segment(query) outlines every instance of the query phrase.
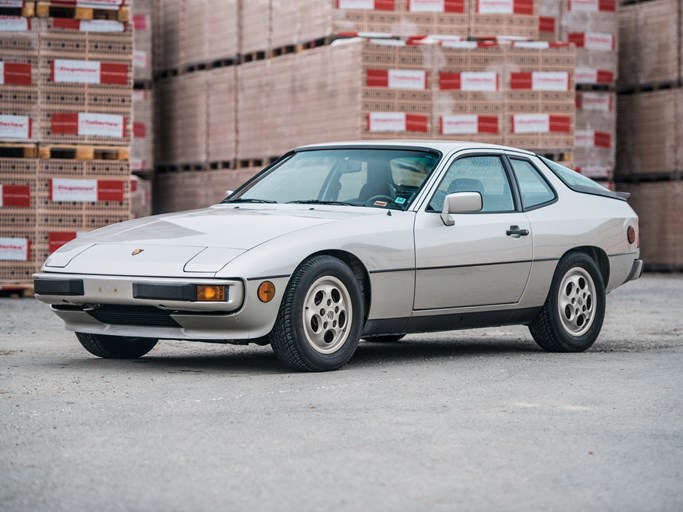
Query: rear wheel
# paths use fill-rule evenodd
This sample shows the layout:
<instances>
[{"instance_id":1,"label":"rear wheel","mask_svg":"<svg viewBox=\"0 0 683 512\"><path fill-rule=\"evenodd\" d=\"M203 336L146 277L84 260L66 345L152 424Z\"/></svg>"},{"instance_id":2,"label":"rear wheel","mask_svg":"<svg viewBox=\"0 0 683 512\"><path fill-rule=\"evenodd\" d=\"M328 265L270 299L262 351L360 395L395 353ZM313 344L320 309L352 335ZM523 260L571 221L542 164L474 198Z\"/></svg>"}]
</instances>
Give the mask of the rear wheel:
<instances>
[{"instance_id":1,"label":"rear wheel","mask_svg":"<svg viewBox=\"0 0 683 512\"><path fill-rule=\"evenodd\" d=\"M606 302L605 290L602 276L594 261L588 256L582 253L573 253L566 256L560 261L556 270L548 297L541 311L529 328L534 339L543 349L554 352L579 352L587 350L596 340L603 324Z\"/></svg>"},{"instance_id":2,"label":"rear wheel","mask_svg":"<svg viewBox=\"0 0 683 512\"><path fill-rule=\"evenodd\" d=\"M356 350L362 329L363 303L360 287L351 269L339 259L324 254L306 261L295 272L285 293L275 325L270 335L271 346L277 357L292 369L304 371L324 371L335 370L346 364Z\"/></svg>"},{"instance_id":3,"label":"rear wheel","mask_svg":"<svg viewBox=\"0 0 683 512\"><path fill-rule=\"evenodd\" d=\"M135 359L143 356L153 349L158 342L157 339L130 337L112 336L82 333L76 333L77 338L81 344L87 351L96 356L109 359Z\"/></svg>"}]
</instances>

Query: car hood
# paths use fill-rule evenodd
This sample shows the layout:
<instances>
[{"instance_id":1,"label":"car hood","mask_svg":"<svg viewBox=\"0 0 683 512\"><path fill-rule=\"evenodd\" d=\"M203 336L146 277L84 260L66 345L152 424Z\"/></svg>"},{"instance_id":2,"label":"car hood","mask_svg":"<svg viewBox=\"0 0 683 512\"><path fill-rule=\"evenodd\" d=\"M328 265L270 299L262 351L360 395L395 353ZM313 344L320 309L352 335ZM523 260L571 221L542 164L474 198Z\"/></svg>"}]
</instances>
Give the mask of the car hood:
<instances>
[{"instance_id":1,"label":"car hood","mask_svg":"<svg viewBox=\"0 0 683 512\"><path fill-rule=\"evenodd\" d=\"M140 219L106 227L87 234L66 245L51 256L46 263L46 269L53 268L74 273L159 276L184 275L188 273L215 273L237 256L265 242L292 232L368 213L368 209L348 208L332 210L316 210L293 205L257 206L216 205L210 208L176 214L170 214Z\"/></svg>"}]
</instances>

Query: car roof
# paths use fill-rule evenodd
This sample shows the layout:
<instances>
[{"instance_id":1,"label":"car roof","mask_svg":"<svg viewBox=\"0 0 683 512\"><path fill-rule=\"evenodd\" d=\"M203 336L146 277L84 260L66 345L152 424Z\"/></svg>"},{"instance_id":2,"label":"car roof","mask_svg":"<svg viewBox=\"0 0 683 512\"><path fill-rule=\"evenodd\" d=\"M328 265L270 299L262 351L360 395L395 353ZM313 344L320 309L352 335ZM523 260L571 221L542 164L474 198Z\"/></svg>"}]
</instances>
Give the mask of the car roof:
<instances>
[{"instance_id":1,"label":"car roof","mask_svg":"<svg viewBox=\"0 0 683 512\"><path fill-rule=\"evenodd\" d=\"M521 149L499 145L466 141L423 140L402 140L384 140L380 141L374 140L370 141L366 140L332 142L301 146L295 149L297 150L330 148L359 147L390 147L394 148L399 147L414 148L419 147L433 149L437 150L444 154L465 149L491 149L520 152L530 155L534 153Z\"/></svg>"}]
</instances>

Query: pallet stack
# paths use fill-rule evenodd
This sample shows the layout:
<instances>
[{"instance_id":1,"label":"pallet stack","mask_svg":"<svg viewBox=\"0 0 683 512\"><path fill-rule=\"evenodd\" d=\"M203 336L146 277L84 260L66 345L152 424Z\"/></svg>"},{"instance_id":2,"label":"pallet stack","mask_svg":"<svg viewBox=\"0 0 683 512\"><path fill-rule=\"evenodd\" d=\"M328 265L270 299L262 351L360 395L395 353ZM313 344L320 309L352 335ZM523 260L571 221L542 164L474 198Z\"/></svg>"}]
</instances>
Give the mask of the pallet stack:
<instances>
[{"instance_id":1,"label":"pallet stack","mask_svg":"<svg viewBox=\"0 0 683 512\"><path fill-rule=\"evenodd\" d=\"M575 169L592 178L606 182L611 186L616 159L616 94L615 90L618 64L617 39L618 33L617 0L542 0L540 24L541 39L573 42L577 46L576 92L576 146L574 151Z\"/></svg>"},{"instance_id":2,"label":"pallet stack","mask_svg":"<svg viewBox=\"0 0 683 512\"><path fill-rule=\"evenodd\" d=\"M619 125L618 140L619 144L616 179L618 188L632 193L630 202L640 216L641 250L647 269L664 271L683 270L683 162L683 67L681 61L683 42L683 0L650 0L635 2L623 2L619 15L621 64L620 69L618 105Z\"/></svg>"},{"instance_id":3,"label":"pallet stack","mask_svg":"<svg viewBox=\"0 0 683 512\"><path fill-rule=\"evenodd\" d=\"M239 50L238 27L238 0L156 0L155 5L155 23L159 29L155 34L155 111L158 143L155 153L155 163L158 173L155 180L154 210L159 213L210 204L224 198L226 189L235 189L245 178L235 171L236 139L236 67Z\"/></svg>"},{"instance_id":4,"label":"pallet stack","mask_svg":"<svg viewBox=\"0 0 683 512\"><path fill-rule=\"evenodd\" d=\"M154 161L155 134L154 119L153 63L154 5L153 0L136 0L132 7L132 21L134 29L134 50L133 54L134 74L134 90L132 95L133 113L133 121L130 163L134 177L131 186L132 216L136 218L151 215L152 206L151 192L155 166Z\"/></svg>"},{"instance_id":5,"label":"pallet stack","mask_svg":"<svg viewBox=\"0 0 683 512\"><path fill-rule=\"evenodd\" d=\"M128 28L129 11L123 2L114 2L102 9L65 6L63 2L17 2L3 8L0 20L0 198L0 287L23 286L31 282L31 274L38 270L49 254L82 232L127 219L130 215L129 162L133 49L132 33Z\"/></svg>"}]
</instances>

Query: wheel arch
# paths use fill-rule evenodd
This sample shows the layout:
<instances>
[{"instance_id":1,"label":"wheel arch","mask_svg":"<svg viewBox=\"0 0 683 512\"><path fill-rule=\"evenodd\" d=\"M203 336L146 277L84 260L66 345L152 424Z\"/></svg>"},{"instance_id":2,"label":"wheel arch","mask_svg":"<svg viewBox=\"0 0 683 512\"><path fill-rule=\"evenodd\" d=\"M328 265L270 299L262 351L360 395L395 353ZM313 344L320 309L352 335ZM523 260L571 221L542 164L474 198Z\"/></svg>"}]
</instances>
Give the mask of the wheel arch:
<instances>
[{"instance_id":1,"label":"wheel arch","mask_svg":"<svg viewBox=\"0 0 683 512\"><path fill-rule=\"evenodd\" d=\"M563 255L563 258L572 253L582 253L594 260L600 272L605 288L608 286L610 275L610 265L607 253L601 248L594 246L582 246L571 249Z\"/></svg>"},{"instance_id":2,"label":"wheel arch","mask_svg":"<svg viewBox=\"0 0 683 512\"><path fill-rule=\"evenodd\" d=\"M353 254L347 251L335 249L322 250L309 255L302 261L300 265L306 261L316 256L325 255L334 257L344 262L352 271L360 285L364 304L364 312L363 323L366 322L369 314L371 301L371 283L368 270L359 258Z\"/></svg>"}]
</instances>

